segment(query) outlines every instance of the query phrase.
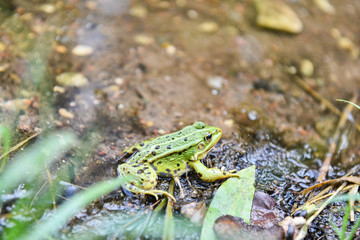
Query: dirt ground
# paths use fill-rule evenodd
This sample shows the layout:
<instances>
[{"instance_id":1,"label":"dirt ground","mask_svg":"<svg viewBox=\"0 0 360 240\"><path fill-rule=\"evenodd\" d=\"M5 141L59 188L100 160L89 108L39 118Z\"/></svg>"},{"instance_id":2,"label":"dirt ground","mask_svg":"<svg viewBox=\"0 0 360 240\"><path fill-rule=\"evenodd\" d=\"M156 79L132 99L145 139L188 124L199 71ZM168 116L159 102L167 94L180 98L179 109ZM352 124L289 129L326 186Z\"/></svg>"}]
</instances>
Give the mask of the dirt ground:
<instances>
[{"instance_id":1,"label":"dirt ground","mask_svg":"<svg viewBox=\"0 0 360 240\"><path fill-rule=\"evenodd\" d=\"M74 184L87 185L113 176L113 165L125 147L144 139L172 132L199 120L222 129L224 142L236 138L255 149L257 143L272 142L287 150L311 151L312 156L321 160L327 149L338 120L338 116L316 100L297 84L295 79L299 78L319 94L341 110L346 106L334 99L351 99L358 93L360 81L360 60L359 56L360 36L360 2L355 0L331 1L335 13L323 11L314 1L282 1L296 13L303 25L303 30L296 34L261 28L256 23L257 12L253 1L187 0L168 1L148 0L144 1L110 0L89 1L81 0L38 1L34 4L19 0L4 7L0 32L0 120L12 124L16 137L14 143L29 136L40 129L73 129L82 141L89 140L93 144L84 164L75 170ZM334 164L344 171L359 163L360 150L356 143L357 133L349 122L343 135L347 138ZM70 72L79 73L84 83L64 83L59 80L59 75ZM302 68L304 61L314 68L313 73L307 74ZM86 45L86 49L75 50L78 45ZM354 111L353 119L357 119L358 114Z\"/></svg>"}]
</instances>

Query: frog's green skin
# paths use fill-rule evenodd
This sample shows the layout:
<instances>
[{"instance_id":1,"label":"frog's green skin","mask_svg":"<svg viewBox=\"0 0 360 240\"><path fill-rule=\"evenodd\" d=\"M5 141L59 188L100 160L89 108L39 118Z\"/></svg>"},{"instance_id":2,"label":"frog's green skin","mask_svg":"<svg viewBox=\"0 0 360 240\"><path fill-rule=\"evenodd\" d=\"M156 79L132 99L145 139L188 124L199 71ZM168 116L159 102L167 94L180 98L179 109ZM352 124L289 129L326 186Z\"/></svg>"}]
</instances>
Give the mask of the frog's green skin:
<instances>
[{"instance_id":1,"label":"frog's green skin","mask_svg":"<svg viewBox=\"0 0 360 240\"><path fill-rule=\"evenodd\" d=\"M202 122L197 122L192 125L186 127L179 131L138 143L134 146L124 150L125 156L130 156L125 163L119 165L117 169L119 177L128 175L137 177L138 181L132 181L125 184L124 188L134 193L151 194L157 198L158 193L168 196L175 202L175 198L172 195L164 191L154 189L157 183L158 176L167 177L172 177L176 181L180 188L182 197L184 195L179 181L179 177L191 168L195 170L200 178L206 182L210 182L221 179L232 177L240 177L232 172L236 170L226 172L216 168L208 168L200 162L206 155L211 148L218 142L221 137L222 132L220 128L211 126L207 126Z\"/></svg>"}]
</instances>

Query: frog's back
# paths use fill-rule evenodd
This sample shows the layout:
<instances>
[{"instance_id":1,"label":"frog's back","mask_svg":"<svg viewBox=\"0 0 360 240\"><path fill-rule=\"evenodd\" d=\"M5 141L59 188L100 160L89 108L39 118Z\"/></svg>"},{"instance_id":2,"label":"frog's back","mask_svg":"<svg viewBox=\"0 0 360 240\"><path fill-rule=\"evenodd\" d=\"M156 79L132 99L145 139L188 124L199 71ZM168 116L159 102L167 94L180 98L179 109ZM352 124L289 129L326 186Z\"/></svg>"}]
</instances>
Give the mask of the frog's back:
<instances>
[{"instance_id":1,"label":"frog's back","mask_svg":"<svg viewBox=\"0 0 360 240\"><path fill-rule=\"evenodd\" d=\"M149 140L141 142L134 146L138 151L134 153L134 155L129 158L127 162L139 163L143 162L147 162L151 163L159 159L175 153L178 153L198 144L201 140L203 135L205 135L207 131L207 126L201 122L197 122L192 125L186 127L179 131L165 135Z\"/></svg>"}]
</instances>

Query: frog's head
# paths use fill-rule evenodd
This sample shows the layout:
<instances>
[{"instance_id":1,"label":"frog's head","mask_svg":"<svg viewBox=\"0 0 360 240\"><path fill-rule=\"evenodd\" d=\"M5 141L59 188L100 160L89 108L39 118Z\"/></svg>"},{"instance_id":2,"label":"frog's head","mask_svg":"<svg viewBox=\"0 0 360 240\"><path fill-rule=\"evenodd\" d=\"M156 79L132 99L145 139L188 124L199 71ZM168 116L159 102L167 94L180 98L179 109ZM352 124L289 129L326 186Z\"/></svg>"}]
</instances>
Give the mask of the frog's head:
<instances>
[{"instance_id":1,"label":"frog's head","mask_svg":"<svg viewBox=\"0 0 360 240\"><path fill-rule=\"evenodd\" d=\"M196 149L194 155L194 160L198 160L203 159L206 155L216 143L220 140L222 132L220 128L212 126L207 126L202 122L197 122L192 125L197 129L199 141L196 147Z\"/></svg>"}]
</instances>

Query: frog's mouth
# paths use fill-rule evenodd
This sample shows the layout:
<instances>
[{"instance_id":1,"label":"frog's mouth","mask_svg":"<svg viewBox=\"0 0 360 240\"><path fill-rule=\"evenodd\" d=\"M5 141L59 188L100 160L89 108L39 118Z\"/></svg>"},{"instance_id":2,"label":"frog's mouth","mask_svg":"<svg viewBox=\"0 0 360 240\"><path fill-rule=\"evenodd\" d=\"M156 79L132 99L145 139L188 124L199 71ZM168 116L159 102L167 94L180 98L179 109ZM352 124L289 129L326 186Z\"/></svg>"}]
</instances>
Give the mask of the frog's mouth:
<instances>
[{"instance_id":1,"label":"frog's mouth","mask_svg":"<svg viewBox=\"0 0 360 240\"><path fill-rule=\"evenodd\" d=\"M211 133L212 137L211 141L207 145L203 143L205 142L203 141L201 141L198 146L201 144L205 145L204 146L204 149L200 150L194 157L195 159L193 160L199 160L204 158L207 154L216 144L220 139L222 134L222 130L219 128L218 128L212 132Z\"/></svg>"}]
</instances>

